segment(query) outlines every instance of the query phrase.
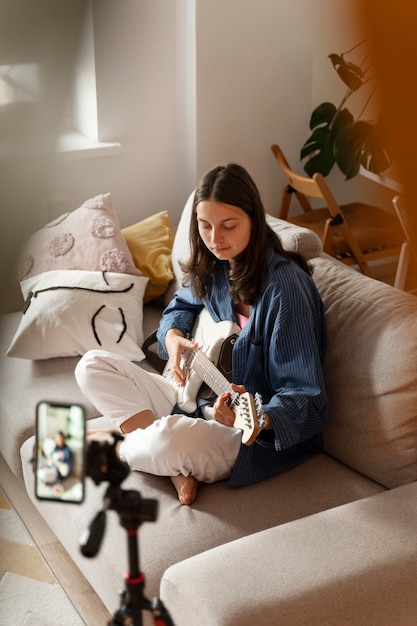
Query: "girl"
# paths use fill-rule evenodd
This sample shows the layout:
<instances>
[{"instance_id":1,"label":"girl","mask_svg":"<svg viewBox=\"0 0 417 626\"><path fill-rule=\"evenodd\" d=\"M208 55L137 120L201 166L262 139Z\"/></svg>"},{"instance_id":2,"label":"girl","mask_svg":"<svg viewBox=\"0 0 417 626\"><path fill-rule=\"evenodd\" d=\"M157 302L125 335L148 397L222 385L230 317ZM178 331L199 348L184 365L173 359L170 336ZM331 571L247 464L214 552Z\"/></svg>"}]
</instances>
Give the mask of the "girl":
<instances>
[{"instance_id":1,"label":"girl","mask_svg":"<svg viewBox=\"0 0 417 626\"><path fill-rule=\"evenodd\" d=\"M190 228L191 257L182 267L184 274L183 285L163 313L157 334L160 356L169 359L176 386L161 376L147 372L124 358L98 350L87 352L76 367L77 381L84 394L105 415L109 416L125 436L119 447L119 455L135 470L170 476L182 504L191 504L196 500L199 483L228 479L228 485L233 488L250 484L299 464L321 449L321 431L327 420L327 402L322 371L326 335L322 302L310 274L308 265L301 256L284 250L278 237L266 222L265 212L257 187L245 169L235 164L215 167L203 177L195 192ZM232 352L233 392L261 393L264 413L260 421L261 429L254 443L249 446L241 444L242 432L233 426L235 416L228 404L230 392L218 396L212 409L211 419L205 419L201 409L193 416L181 414L176 405L178 388L186 383L180 357L185 349L197 347L187 336L204 306L215 322L226 320L237 322L241 329Z\"/></svg>"}]
</instances>

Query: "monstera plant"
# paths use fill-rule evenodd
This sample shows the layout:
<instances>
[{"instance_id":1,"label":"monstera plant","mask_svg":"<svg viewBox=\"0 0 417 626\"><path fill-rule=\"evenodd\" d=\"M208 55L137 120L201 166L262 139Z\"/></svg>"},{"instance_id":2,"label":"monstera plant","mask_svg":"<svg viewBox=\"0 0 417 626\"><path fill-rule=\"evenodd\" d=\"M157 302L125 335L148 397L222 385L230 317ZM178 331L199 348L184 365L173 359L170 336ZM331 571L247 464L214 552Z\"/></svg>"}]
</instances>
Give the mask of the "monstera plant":
<instances>
[{"instance_id":1,"label":"monstera plant","mask_svg":"<svg viewBox=\"0 0 417 626\"><path fill-rule=\"evenodd\" d=\"M341 79L348 88L338 107L329 102L325 102L316 107L312 113L310 120L311 135L302 147L300 156L302 161L306 159L303 165L305 171L311 176L318 171L324 176L328 176L335 163L348 180L357 175L361 166L375 174L379 174L390 166L391 160L383 140L383 136L380 120L368 120L362 118L375 91L375 87L371 91L359 115L355 117L345 105L351 96L374 78L367 76L371 68L362 69L362 67L346 60L345 56L364 43L362 42L350 50L342 54L330 54L329 59Z\"/></svg>"}]
</instances>

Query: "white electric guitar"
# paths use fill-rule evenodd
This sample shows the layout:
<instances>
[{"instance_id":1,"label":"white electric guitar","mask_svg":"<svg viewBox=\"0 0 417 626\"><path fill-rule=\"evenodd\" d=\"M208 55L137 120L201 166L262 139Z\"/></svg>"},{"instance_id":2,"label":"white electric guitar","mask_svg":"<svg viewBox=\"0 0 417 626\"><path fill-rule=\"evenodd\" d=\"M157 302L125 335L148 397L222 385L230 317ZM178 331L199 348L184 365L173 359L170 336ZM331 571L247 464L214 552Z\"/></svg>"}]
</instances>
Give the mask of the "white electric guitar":
<instances>
[{"instance_id":1,"label":"white electric guitar","mask_svg":"<svg viewBox=\"0 0 417 626\"><path fill-rule=\"evenodd\" d=\"M184 351L181 361L181 365L186 376L186 381L184 387L177 387L178 391L177 405L187 413L192 413L197 407L197 398L204 382L211 391L210 395L219 395L227 392L231 392L230 407L235 413L234 427L243 430L242 443L249 445L256 439L259 431L259 420L262 413L262 399L258 393L254 397L248 392L240 394L231 390L229 381L226 376L231 374L232 365L231 352L240 329L235 323L227 321L219 322L214 322L207 309L203 309L197 319L192 332L192 338L198 345L197 349ZM163 375L175 385L169 361L163 371Z\"/></svg>"}]
</instances>

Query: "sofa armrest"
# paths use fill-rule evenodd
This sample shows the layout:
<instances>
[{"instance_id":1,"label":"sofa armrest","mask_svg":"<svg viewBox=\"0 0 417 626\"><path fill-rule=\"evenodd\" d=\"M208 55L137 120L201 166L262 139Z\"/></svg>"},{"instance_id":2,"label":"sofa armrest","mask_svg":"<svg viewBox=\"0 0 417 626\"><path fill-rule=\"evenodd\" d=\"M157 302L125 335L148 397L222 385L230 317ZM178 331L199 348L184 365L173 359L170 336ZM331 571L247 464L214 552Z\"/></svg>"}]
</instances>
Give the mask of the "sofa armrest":
<instances>
[{"instance_id":1,"label":"sofa armrest","mask_svg":"<svg viewBox=\"0 0 417 626\"><path fill-rule=\"evenodd\" d=\"M378 625L413 624L417 613L417 482L396 489L266 530L229 543L176 564L167 569L161 582L161 598L175 623L184 626L203 624L207 626L269 626L273 624L295 624L299 626L334 624L350 626L354 624Z\"/></svg>"}]
</instances>

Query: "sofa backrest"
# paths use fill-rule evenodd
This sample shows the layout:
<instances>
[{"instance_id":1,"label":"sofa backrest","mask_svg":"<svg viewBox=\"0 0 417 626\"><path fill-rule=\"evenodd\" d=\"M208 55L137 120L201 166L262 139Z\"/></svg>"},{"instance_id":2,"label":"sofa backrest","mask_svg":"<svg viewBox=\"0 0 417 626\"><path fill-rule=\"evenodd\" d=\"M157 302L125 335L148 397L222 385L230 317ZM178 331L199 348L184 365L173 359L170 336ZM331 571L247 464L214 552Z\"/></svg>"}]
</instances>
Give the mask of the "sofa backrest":
<instances>
[{"instance_id":1,"label":"sofa backrest","mask_svg":"<svg viewBox=\"0 0 417 626\"><path fill-rule=\"evenodd\" d=\"M417 297L365 276L330 258L323 257L312 260L314 278L324 303L328 336L328 347L324 365L325 380L329 398L329 422L324 431L324 447L327 452L351 467L389 488L412 482L417 480Z\"/></svg>"}]
</instances>

